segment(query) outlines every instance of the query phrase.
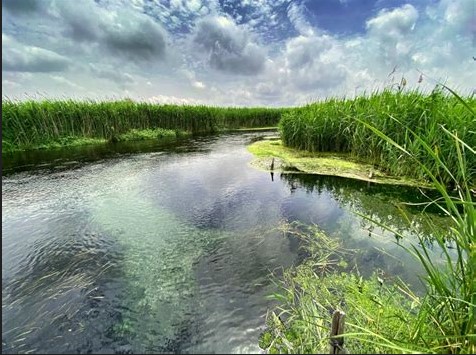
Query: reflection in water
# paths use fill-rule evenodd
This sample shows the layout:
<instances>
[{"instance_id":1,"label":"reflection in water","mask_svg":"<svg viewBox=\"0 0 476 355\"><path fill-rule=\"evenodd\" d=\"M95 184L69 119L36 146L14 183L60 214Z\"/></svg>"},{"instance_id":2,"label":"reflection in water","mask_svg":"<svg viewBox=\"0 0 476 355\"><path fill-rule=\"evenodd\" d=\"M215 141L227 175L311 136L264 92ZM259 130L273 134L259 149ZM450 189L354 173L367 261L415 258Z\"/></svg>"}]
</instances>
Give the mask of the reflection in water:
<instances>
[{"instance_id":1,"label":"reflection in water","mask_svg":"<svg viewBox=\"0 0 476 355\"><path fill-rule=\"evenodd\" d=\"M317 224L329 234L341 239L345 246L360 250L355 261L361 273L368 274L378 268L389 274L398 274L409 282L417 283L415 263L402 252L393 238L353 213L357 211L372 215L382 221L390 218L395 228L405 229L392 202L417 201L415 190L370 185L345 179L297 174L273 175L247 167L251 157L244 145L267 132L200 137L167 145L140 142L127 148L137 154L117 155L108 151L91 154L81 149L69 157L44 154L39 167L24 155L16 166L12 155L7 173L2 182L2 352L258 352L257 338L264 325L264 316L271 305L266 297L275 290L269 276L272 271L298 263L302 256L298 240L281 232L278 227L286 222L297 221Z\"/></svg>"},{"instance_id":2,"label":"reflection in water","mask_svg":"<svg viewBox=\"0 0 476 355\"><path fill-rule=\"evenodd\" d=\"M317 176L306 174L281 174L280 178L286 182L292 192L296 190L297 186L304 189L309 194L330 194L335 201L353 211L367 216L372 220L389 226L396 231L403 233L410 229L408 217L411 221L411 227L417 230L419 235L426 239L431 239L432 228L435 223L440 223L443 230L447 221L438 216L440 210L433 204L427 205L438 196L436 191L430 190L419 191L413 187L385 185L337 177L325 176ZM430 220L425 219L421 212L424 206ZM367 222L368 228L372 231L374 227L373 223L363 220L363 224Z\"/></svg>"}]
</instances>

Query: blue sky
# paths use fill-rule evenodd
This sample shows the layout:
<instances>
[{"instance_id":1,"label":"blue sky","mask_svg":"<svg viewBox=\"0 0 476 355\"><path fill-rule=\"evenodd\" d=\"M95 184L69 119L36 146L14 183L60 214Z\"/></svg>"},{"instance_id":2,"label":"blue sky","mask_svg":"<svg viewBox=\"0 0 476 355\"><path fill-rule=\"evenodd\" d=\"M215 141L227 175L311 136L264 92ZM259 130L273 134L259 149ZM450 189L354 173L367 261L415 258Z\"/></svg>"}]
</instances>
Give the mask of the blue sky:
<instances>
[{"instance_id":1,"label":"blue sky","mask_svg":"<svg viewBox=\"0 0 476 355\"><path fill-rule=\"evenodd\" d=\"M417 88L429 92L438 81L444 82L464 94L473 93L476 83L476 19L476 1L472 0L237 0L70 0L3 0L2 5L2 95L15 99L36 98L65 98L106 100L124 98L148 102L248 106L279 106L298 105L332 96L352 96L392 86L405 77L408 89Z\"/></svg>"}]
</instances>

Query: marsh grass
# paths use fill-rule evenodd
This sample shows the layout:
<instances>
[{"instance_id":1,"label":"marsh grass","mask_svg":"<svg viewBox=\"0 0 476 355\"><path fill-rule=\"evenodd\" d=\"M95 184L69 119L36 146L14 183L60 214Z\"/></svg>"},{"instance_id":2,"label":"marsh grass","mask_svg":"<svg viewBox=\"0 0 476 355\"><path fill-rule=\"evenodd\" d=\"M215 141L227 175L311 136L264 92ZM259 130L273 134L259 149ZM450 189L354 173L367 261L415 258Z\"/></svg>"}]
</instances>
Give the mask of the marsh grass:
<instances>
[{"instance_id":1,"label":"marsh grass","mask_svg":"<svg viewBox=\"0 0 476 355\"><path fill-rule=\"evenodd\" d=\"M394 175L409 176L419 180L431 181L426 171L409 156L404 154L394 146L371 131L362 121L377 129L403 147L414 157L418 158L428 168L444 183L452 184L453 180L446 170L430 157L414 135L401 127L405 126L411 128L433 151L446 165L450 171L458 171L458 155L452 140L442 132L442 128L457 133L459 138L470 146L476 147L476 97L471 97L463 99L445 91L443 86L439 86L429 95L416 91L393 91L389 89L353 99L329 99L287 112L280 122L280 131L283 143L287 146L314 152L347 152ZM476 157L466 156L467 161L465 175L475 186L476 168Z\"/></svg>"},{"instance_id":2,"label":"marsh grass","mask_svg":"<svg viewBox=\"0 0 476 355\"><path fill-rule=\"evenodd\" d=\"M65 138L86 139L117 140L121 137L133 136L137 139L137 131L164 129L194 134L214 132L224 129L246 128L276 126L284 109L254 108L225 108L202 106L159 105L128 100L108 102L82 101L67 100L59 101L32 101L16 102L8 100L2 100L2 152L36 148L50 144L60 144Z\"/></svg>"},{"instance_id":3,"label":"marsh grass","mask_svg":"<svg viewBox=\"0 0 476 355\"><path fill-rule=\"evenodd\" d=\"M380 144L420 171L433 185L440 195L429 203L452 220L445 231L434 228L432 244L413 230L418 239L409 246L399 244L418 261L425 272L421 276L426 288L424 297L417 297L402 281L387 286L376 276L370 279L363 279L356 273L341 273L336 262L324 272L317 272L316 266L328 265L337 253L330 253L326 237L320 231L308 231L306 235L307 247L312 257L302 265L285 273L281 286L282 292L274 295L281 305L268 316L268 327L261 339L261 344L268 352L299 353L318 353L327 352L330 319L333 309L340 308L347 312L345 343L350 353L476 353L476 211L470 175L474 173L475 145L461 138L465 135L458 126L452 127L443 123L438 125L439 139L447 150L445 154L435 148L432 134L421 132L422 127L410 127L389 113L387 121L396 126L393 132L404 132L393 136L385 131L387 126L374 125L367 117L355 119L356 126L369 131ZM465 110L470 123L475 120L472 105L449 89L453 97L452 101ZM362 216L403 238L402 234L384 223ZM430 251L435 248L441 251L441 258L435 259ZM411 220L407 217L408 227L412 228ZM402 143L397 140L402 137L407 137ZM334 249L338 252L340 247L334 244ZM450 115L446 121L454 120ZM402 216L407 216L402 208ZM447 186L453 186L451 192Z\"/></svg>"}]
</instances>

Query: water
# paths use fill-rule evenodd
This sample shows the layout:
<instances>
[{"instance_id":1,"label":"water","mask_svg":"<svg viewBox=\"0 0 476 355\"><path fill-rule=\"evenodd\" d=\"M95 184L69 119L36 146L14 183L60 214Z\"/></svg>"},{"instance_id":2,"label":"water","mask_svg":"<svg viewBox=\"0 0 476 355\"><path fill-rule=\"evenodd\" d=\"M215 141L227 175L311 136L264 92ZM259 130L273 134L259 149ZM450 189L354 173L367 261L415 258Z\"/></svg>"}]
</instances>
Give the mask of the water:
<instances>
[{"instance_id":1,"label":"water","mask_svg":"<svg viewBox=\"0 0 476 355\"><path fill-rule=\"evenodd\" d=\"M246 150L246 144L267 132L198 137L168 144L148 142L85 148L3 157L2 206L2 353L52 352L137 353L143 352L226 353L258 352L257 339L264 326L266 311L273 303L265 297L276 290L269 276L271 272L299 263L304 256L297 239L280 231L279 226L292 221L317 224L328 233L342 240L346 247L358 249L356 260L361 273L368 275L377 270L400 277L417 286L416 265L397 245L393 236L378 229L351 211L360 211L402 229L403 223L392 203L410 200L417 203L419 194L413 189L383 186L345 179L300 174L271 176L248 165L252 157Z\"/></svg>"}]
</instances>

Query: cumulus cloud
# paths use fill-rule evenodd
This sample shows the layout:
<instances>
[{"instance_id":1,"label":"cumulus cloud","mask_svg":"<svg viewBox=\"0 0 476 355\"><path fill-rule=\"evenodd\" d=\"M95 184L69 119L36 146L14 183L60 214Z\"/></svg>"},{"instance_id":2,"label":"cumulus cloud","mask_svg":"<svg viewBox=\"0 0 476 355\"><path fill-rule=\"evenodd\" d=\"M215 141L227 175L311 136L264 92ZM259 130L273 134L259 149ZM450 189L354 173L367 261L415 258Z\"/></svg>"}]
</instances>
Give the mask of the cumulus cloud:
<instances>
[{"instance_id":1,"label":"cumulus cloud","mask_svg":"<svg viewBox=\"0 0 476 355\"><path fill-rule=\"evenodd\" d=\"M2 83L9 95L37 91L91 95L124 95L126 87L130 96L163 102L192 103L197 102L226 105L293 105L328 96L348 96L389 86L405 77L408 83L406 87L432 89L438 80L464 92L473 91L470 77L476 77L476 65L473 59L476 40L476 24L474 20L475 0L428 0L368 13L359 20L362 31L351 35L325 31L304 1L270 0L232 2L165 0L144 1L108 0L103 1L85 0L80 2L57 0L9 0L2 2L3 16L2 66L5 77ZM423 83L417 83L421 71L424 75ZM390 2L376 1L378 7ZM394 67L395 74L388 76Z\"/></svg>"},{"instance_id":2,"label":"cumulus cloud","mask_svg":"<svg viewBox=\"0 0 476 355\"><path fill-rule=\"evenodd\" d=\"M372 18L366 22L366 26L368 33L368 42L374 52L385 65L390 66L394 63L398 63L401 65L409 65L410 55L416 42L412 35L415 31L416 24L419 16L417 9L411 5L408 4L392 10L381 10L376 17Z\"/></svg>"},{"instance_id":3,"label":"cumulus cloud","mask_svg":"<svg viewBox=\"0 0 476 355\"><path fill-rule=\"evenodd\" d=\"M127 57L131 59L150 60L164 58L166 49L166 35L161 26L148 17L143 15L135 15L125 12L117 12L110 22L103 24L104 36L102 40L107 47L113 52Z\"/></svg>"},{"instance_id":4,"label":"cumulus cloud","mask_svg":"<svg viewBox=\"0 0 476 355\"><path fill-rule=\"evenodd\" d=\"M317 62L319 62L323 53L327 51L333 46L333 42L330 36L325 35L319 36L301 36L303 35L290 39L286 44L286 61L288 66L292 69L299 68L310 67Z\"/></svg>"},{"instance_id":5,"label":"cumulus cloud","mask_svg":"<svg viewBox=\"0 0 476 355\"><path fill-rule=\"evenodd\" d=\"M66 27L64 33L66 36L78 41L93 41L97 40L101 33L101 28L106 14L101 11L92 1L83 1L79 2L73 1L61 1L57 3L59 15L65 23Z\"/></svg>"},{"instance_id":6,"label":"cumulus cloud","mask_svg":"<svg viewBox=\"0 0 476 355\"><path fill-rule=\"evenodd\" d=\"M418 12L414 6L407 4L402 7L391 10L384 9L380 11L378 15L366 22L366 27L371 34L382 37L399 38L407 34L413 29L418 18Z\"/></svg>"},{"instance_id":7,"label":"cumulus cloud","mask_svg":"<svg viewBox=\"0 0 476 355\"><path fill-rule=\"evenodd\" d=\"M12 40L9 36L2 34L2 70L7 71L30 72L52 72L63 71L68 67L70 63L69 59L52 51L38 47L25 45Z\"/></svg>"},{"instance_id":8,"label":"cumulus cloud","mask_svg":"<svg viewBox=\"0 0 476 355\"><path fill-rule=\"evenodd\" d=\"M166 41L167 35L164 29L156 22L148 16L128 8L118 9L110 11L100 7L93 1L83 1L79 2L67 1L59 1L58 6L59 15L66 25L65 34L69 37L77 41L96 43L102 48L106 49L114 55L118 55L130 60L138 60L151 61L164 59L166 55L167 45Z\"/></svg>"},{"instance_id":9,"label":"cumulus cloud","mask_svg":"<svg viewBox=\"0 0 476 355\"><path fill-rule=\"evenodd\" d=\"M301 35L287 41L283 55L284 59L284 65L278 63L280 70L279 75L287 77L289 83L292 87L307 91L312 90L319 91L331 89L341 84L345 80L346 72L342 63L342 52L337 49L337 41L328 35L315 35L305 36Z\"/></svg>"},{"instance_id":10,"label":"cumulus cloud","mask_svg":"<svg viewBox=\"0 0 476 355\"><path fill-rule=\"evenodd\" d=\"M194 43L209 55L209 63L211 67L220 71L236 74L253 75L262 71L264 67L265 57L265 50L252 42L247 32L242 28L236 25L233 21L226 17L219 16L217 17L210 17L199 22L197 26L194 38Z\"/></svg>"}]
</instances>

